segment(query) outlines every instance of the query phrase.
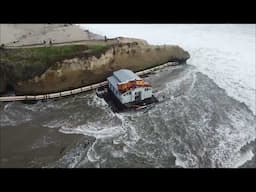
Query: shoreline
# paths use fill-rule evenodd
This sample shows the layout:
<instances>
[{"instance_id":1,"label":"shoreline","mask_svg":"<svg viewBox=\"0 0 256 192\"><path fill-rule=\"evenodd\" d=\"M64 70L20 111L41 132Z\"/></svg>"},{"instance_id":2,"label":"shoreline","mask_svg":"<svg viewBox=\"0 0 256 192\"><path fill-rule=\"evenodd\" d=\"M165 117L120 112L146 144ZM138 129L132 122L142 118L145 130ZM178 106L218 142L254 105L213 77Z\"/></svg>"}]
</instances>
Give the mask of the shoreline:
<instances>
[{"instance_id":1,"label":"shoreline","mask_svg":"<svg viewBox=\"0 0 256 192\"><path fill-rule=\"evenodd\" d=\"M107 85L107 81L103 81L103 82L98 83L83 87L75 89L59 92L52 93L41 95L33 95L14 96L0 96L0 102L19 101L26 101L33 100L31 101L38 100L45 100L57 98L74 95L84 92L90 91L101 87ZM138 75L142 76L148 74L166 67L179 65L179 63L177 62L169 62L164 64L137 72L135 73Z\"/></svg>"}]
</instances>

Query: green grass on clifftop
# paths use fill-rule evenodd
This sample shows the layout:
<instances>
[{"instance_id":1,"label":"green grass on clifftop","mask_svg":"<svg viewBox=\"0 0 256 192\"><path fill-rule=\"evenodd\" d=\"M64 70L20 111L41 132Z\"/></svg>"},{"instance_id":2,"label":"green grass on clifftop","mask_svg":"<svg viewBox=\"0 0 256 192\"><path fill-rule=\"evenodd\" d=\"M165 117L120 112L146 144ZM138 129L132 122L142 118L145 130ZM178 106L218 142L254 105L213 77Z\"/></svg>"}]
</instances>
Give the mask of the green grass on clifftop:
<instances>
[{"instance_id":1,"label":"green grass on clifftop","mask_svg":"<svg viewBox=\"0 0 256 192\"><path fill-rule=\"evenodd\" d=\"M28 48L6 49L1 49L0 52L1 53L0 64L4 65L7 73L12 71L12 74L15 74L13 78L17 80L17 79L22 80L28 79L35 76L35 75L39 75L49 68L49 67L54 65L57 61L61 61L65 59L70 59L76 57L85 57L94 56L98 57L110 47L106 45L65 45L63 46L40 47L34 48Z\"/></svg>"}]
</instances>

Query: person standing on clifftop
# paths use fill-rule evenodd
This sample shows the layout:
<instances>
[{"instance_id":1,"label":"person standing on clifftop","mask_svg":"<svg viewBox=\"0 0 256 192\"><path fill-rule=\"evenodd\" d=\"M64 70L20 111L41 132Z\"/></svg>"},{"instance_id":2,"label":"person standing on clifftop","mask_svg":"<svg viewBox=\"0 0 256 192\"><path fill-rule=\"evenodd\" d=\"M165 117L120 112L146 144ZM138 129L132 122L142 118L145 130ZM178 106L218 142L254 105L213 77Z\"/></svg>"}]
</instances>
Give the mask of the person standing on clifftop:
<instances>
[{"instance_id":1,"label":"person standing on clifftop","mask_svg":"<svg viewBox=\"0 0 256 192\"><path fill-rule=\"evenodd\" d=\"M107 36L104 36L104 39L106 43L107 41Z\"/></svg>"},{"instance_id":2,"label":"person standing on clifftop","mask_svg":"<svg viewBox=\"0 0 256 192\"><path fill-rule=\"evenodd\" d=\"M117 43L120 44L120 37L117 38Z\"/></svg>"}]
</instances>

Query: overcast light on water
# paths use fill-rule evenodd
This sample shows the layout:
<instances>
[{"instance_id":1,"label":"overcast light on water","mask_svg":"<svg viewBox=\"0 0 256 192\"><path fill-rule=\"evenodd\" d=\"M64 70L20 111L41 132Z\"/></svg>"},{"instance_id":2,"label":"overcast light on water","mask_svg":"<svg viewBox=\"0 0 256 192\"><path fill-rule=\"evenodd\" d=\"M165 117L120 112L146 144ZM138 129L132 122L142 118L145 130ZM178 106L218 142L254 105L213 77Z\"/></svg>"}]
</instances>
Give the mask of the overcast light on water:
<instances>
[{"instance_id":1,"label":"overcast light on water","mask_svg":"<svg viewBox=\"0 0 256 192\"><path fill-rule=\"evenodd\" d=\"M255 63L256 39L255 25L251 24L81 24L80 26L98 34L105 35L110 38L121 36L145 39L152 44L174 44L180 46L191 53L191 59L187 62L199 68L199 70L206 74L215 81L218 85L226 90L230 96L232 96L242 102L246 103L249 108L255 113L255 109L256 71Z\"/></svg>"},{"instance_id":2,"label":"overcast light on water","mask_svg":"<svg viewBox=\"0 0 256 192\"><path fill-rule=\"evenodd\" d=\"M191 58L187 61L187 65L180 65L165 68L144 78L151 83L156 97L160 100L154 107L144 111L113 112L107 103L96 95L94 91L79 94L73 97L66 97L58 100L40 101L34 104L25 104L21 102L0 103L0 115L2 141L9 147L4 148L6 156L0 160L4 165L38 167L71 167L88 168L113 167L155 167L212 168L219 167L223 168L246 167L256 167L256 118L255 114L256 68L255 59L256 45L256 25L228 24L80 24L81 28L111 38L120 36L144 39L151 44L167 44L180 46L190 53ZM49 157L50 153L54 154L54 161Z\"/></svg>"},{"instance_id":3,"label":"overcast light on water","mask_svg":"<svg viewBox=\"0 0 256 192\"><path fill-rule=\"evenodd\" d=\"M255 139L256 135L255 125L256 93L256 61L255 57L256 51L256 25L250 24L162 24L115 24L111 25L107 24L87 24L80 27L82 27L111 38L122 36L145 39L152 44L173 44L178 45L189 51L191 57L187 63L196 67L196 69L214 81L220 88L224 89L227 95L244 104L251 110L253 114L254 124L252 124L251 131L248 136L252 138L242 139L246 135L241 126L241 122L236 120L234 127L237 127L238 135L232 138L231 132L227 133L229 136L224 136L223 140L230 140L228 145L237 143L240 147L249 142ZM248 160L252 159L254 155L250 149L245 152L236 154L232 163L226 164L222 162L220 167L238 167L242 165ZM179 159L179 155L176 155L176 163L184 167L192 167ZM233 152L231 148L226 148L225 141L220 141L225 143L223 143L221 151L225 153ZM215 156L222 158L219 152L215 151ZM219 102L214 101L215 106ZM220 97L217 99L221 100L224 98ZM232 113L230 110L226 113ZM240 144L238 138L241 138ZM198 164L194 166L203 166ZM244 113L239 110L239 113ZM221 126L216 124L215 126ZM214 167L215 165L210 165Z\"/></svg>"}]
</instances>

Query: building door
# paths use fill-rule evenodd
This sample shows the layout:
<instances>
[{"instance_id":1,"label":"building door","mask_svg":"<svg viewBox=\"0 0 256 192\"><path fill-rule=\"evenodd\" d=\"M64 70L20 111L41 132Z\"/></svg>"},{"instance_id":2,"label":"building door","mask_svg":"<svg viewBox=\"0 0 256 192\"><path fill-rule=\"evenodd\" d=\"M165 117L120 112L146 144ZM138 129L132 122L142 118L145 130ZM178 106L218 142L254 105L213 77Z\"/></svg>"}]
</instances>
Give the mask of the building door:
<instances>
[{"instance_id":1,"label":"building door","mask_svg":"<svg viewBox=\"0 0 256 192\"><path fill-rule=\"evenodd\" d=\"M135 92L135 101L141 101L141 92L139 91L140 92Z\"/></svg>"}]
</instances>

